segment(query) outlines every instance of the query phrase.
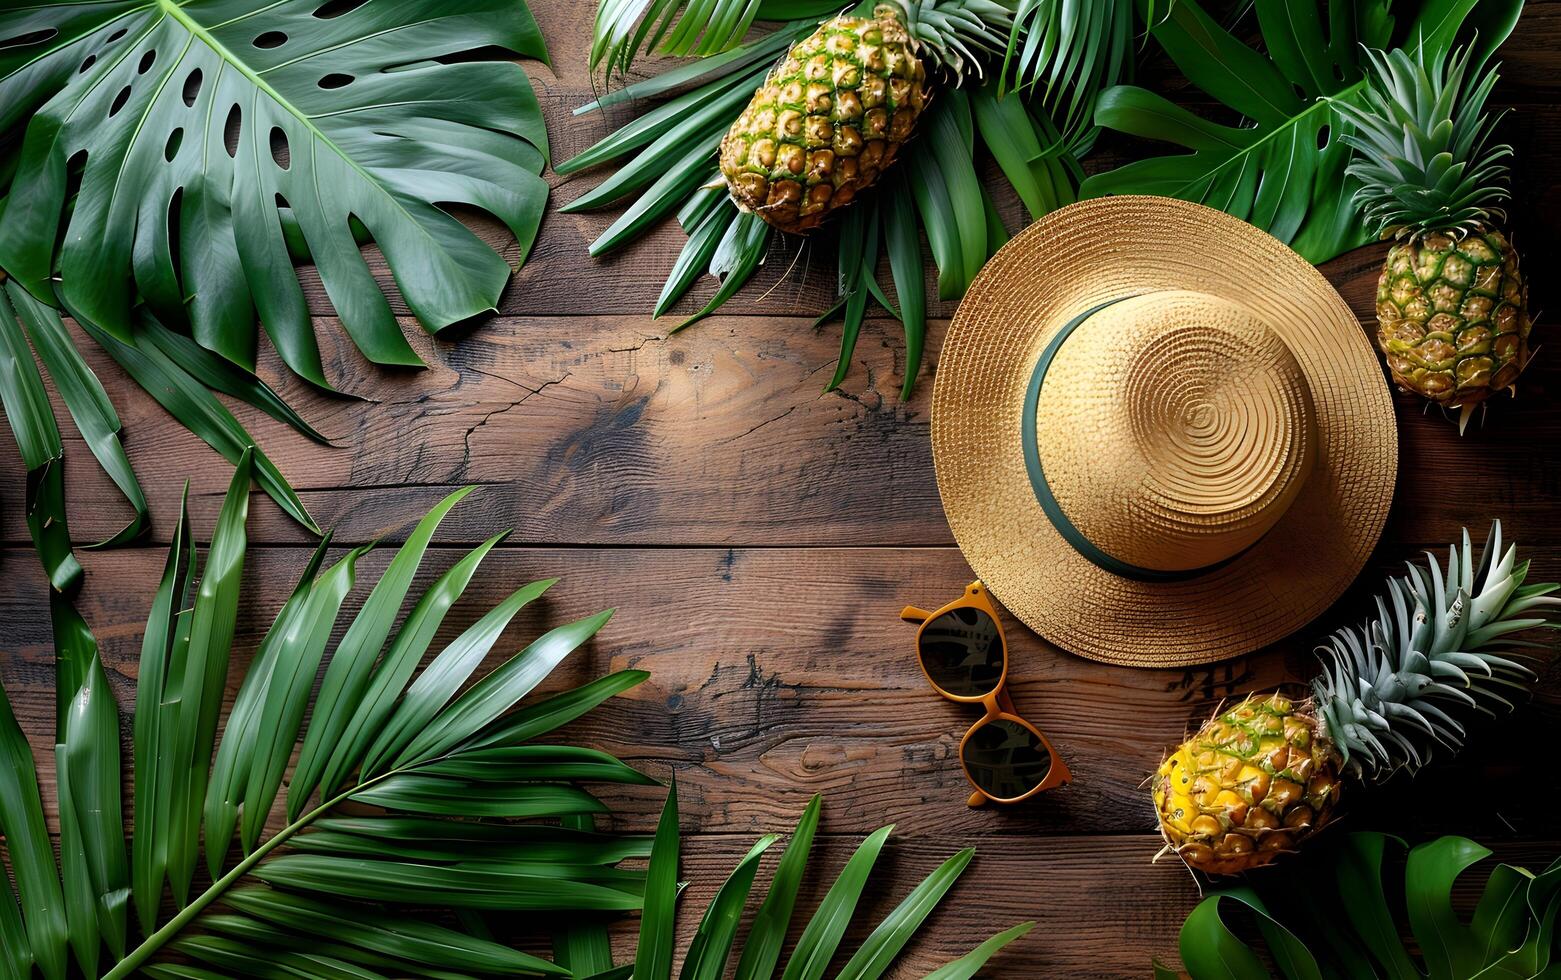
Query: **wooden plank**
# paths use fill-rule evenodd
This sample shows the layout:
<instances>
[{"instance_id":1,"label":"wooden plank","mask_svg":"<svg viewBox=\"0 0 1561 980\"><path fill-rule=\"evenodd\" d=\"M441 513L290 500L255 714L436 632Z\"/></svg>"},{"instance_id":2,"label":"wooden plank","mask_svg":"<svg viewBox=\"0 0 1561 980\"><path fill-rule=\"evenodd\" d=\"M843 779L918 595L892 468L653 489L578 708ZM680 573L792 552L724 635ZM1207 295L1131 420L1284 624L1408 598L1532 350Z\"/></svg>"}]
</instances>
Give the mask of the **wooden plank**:
<instances>
[{"instance_id":1,"label":"wooden plank","mask_svg":"<svg viewBox=\"0 0 1561 980\"><path fill-rule=\"evenodd\" d=\"M910 980L962 954L988 936L1021 921L1034 920L1037 927L994 959L980 976L1118 980L1149 975L1154 958L1178 966L1177 938L1182 922L1200 898L1191 876L1175 861L1149 862L1159 841L1152 837L1035 837L1008 834L980 840L974 862L888 976ZM936 834L913 838L892 837L880 866L885 877L874 881L841 948L849 956L871 926L900 900L913 883L966 843L958 837ZM678 932L683 950L705 904L749 844L747 838L703 838L694 840L683 871L692 884L683 899ZM1496 856L1463 875L1455 892L1455 904L1468 912L1495 860L1541 870L1561 852L1561 844L1546 840L1489 842ZM835 872L858 842L857 838L821 838L816 853L824 881L811 880L799 903L798 918L809 915ZM614 929L619 962L632 958L633 919ZM767 864L759 883L767 882Z\"/></svg>"},{"instance_id":2,"label":"wooden plank","mask_svg":"<svg viewBox=\"0 0 1561 980\"><path fill-rule=\"evenodd\" d=\"M1362 615L1384 569L1374 569L1324 621L1270 651L1219 665L1182 670L1138 670L1110 667L1060 653L1009 619L1016 703L1055 740L1077 778L1074 784L1029 807L968 809L956 747L973 714L932 695L914 660L911 629L896 618L903 604L935 605L959 594L971 573L952 549L502 549L491 556L443 630L449 638L514 588L538 578L562 577L547 600L523 611L500 650L507 655L550 626L614 606L619 612L597 640L549 681L554 688L623 668L647 669L652 680L573 728L570 738L616 753L657 777L678 773L686 828L707 832L756 833L784 824L817 791L832 799L832 828L858 834L890 821L909 834L1136 834L1152 831L1154 819L1141 784L1167 750L1225 699L1311 676L1310 646L1333 628ZM1561 801L1561 785L1532 778L1550 760L1550 733L1561 719L1561 665L1550 666L1535 704L1497 725L1478 726L1471 754L1408 787L1403 781L1352 810L1352 826L1456 831L1478 837L1543 832ZM52 655L41 571L30 555L5 552L10 585L0 596L0 622L7 623L0 674L25 729L42 745L52 726ZM123 705L130 705L141 630L161 558L149 548L87 555L88 584L79 607L103 644L105 664ZM304 548L258 548L248 558L234 664L246 664L308 556ZM613 790L604 795L637 826L653 825L661 793ZM382 550L360 563L360 597L389 558ZM425 563L423 582L455 561L458 553L444 548ZM1561 557L1535 552L1536 574L1561 574Z\"/></svg>"},{"instance_id":3,"label":"wooden plank","mask_svg":"<svg viewBox=\"0 0 1561 980\"><path fill-rule=\"evenodd\" d=\"M531 260L506 291L499 308L507 315L648 314L684 239L669 222L642 240L605 258L591 259L585 249L616 217L615 209L587 214L549 214ZM1519 236L1537 269L1557 253L1558 233L1548 189L1561 182L1561 165L1550 150L1561 137L1561 111L1555 107L1561 84L1553 67L1553 52L1561 42L1561 3L1530 1L1516 30L1502 48L1502 81L1495 94L1496 103L1521 109L1498 133L1515 144L1519 206L1514 209ZM556 4L538 12L554 68L527 65L547 121L555 161L575 156L636 114L629 105L577 116L572 112L602 92L602 80L589 75L587 61L594 8L591 4ZM777 243L754 281L724 308L729 314L771 316L814 314L826 308L834 287L835 263L831 242L792 238ZM1140 80L1148 86L1222 118L1229 113L1199 104L1207 99L1188 87L1152 44ZM1114 167L1130 159L1166 151L1164 147L1107 133L1085 165L1090 172ZM552 174L555 207L579 196L609 171L602 168L562 178ZM506 232L492 220L474 218L481 233L513 261L519 258ZM398 315L406 312L376 248L366 252L372 270L392 297ZM704 281L673 312L678 319L700 308L714 291L714 282ZM304 272L311 310L327 315L332 309L312 270ZM1009 229L1018 230L1027 221L1012 194L1000 193L999 204ZM633 78L655 74L664 62L649 57L637 63ZM929 308L934 316L951 316L955 304L933 300ZM988 166L989 186L1002 186L996 170Z\"/></svg>"},{"instance_id":4,"label":"wooden plank","mask_svg":"<svg viewBox=\"0 0 1561 980\"><path fill-rule=\"evenodd\" d=\"M617 208L580 214L549 213L531 257L505 291L498 308L505 315L649 314L683 244L684 234L669 220L641 239L600 258L590 258L586 248L617 218ZM1516 148L1517 207L1513 209L1515 228L1530 268L1542 268L1558 251L1557 207L1548 190L1561 182L1561 162L1550 149L1561 142L1561 109L1552 104L1522 105L1498 132ZM831 235L814 238L776 236L765 263L743 290L722 308L733 316L815 315L828 307L834 292L836 262ZM547 101L557 160L565 159L611 131L612 126L594 116L576 118ZM1164 146L1107 133L1085 167L1090 172L1109 169L1129 160L1167 152ZM1008 229L1016 233L1030 220L989 160L982 165ZM606 167L562 178L552 177L554 208L583 194L609 172ZM665 317L668 329L701 308L716 288L707 276ZM486 216L462 214L481 234L513 262L519 259L506 231ZM406 313L378 249L369 245L364 256L398 314ZM301 273L312 311L328 315L332 309L312 269ZM956 304L929 295L929 313L934 316L952 316ZM590 96L587 88L565 102L572 105ZM608 118L621 122L622 111Z\"/></svg>"},{"instance_id":5,"label":"wooden plank","mask_svg":"<svg viewBox=\"0 0 1561 980\"><path fill-rule=\"evenodd\" d=\"M294 483L318 520L345 543L371 540L465 483L491 484L481 505L459 511L440 533L443 542L480 542L495 525L515 527L518 542L604 545L940 545L953 543L937 496L928 434L932 357L910 402L898 400L904 347L893 321L869 321L842 391L822 393L838 350L835 331L812 332L802 319L718 318L670 339L644 318L579 317L563 319L503 319L453 345L415 337L431 368L422 372L366 370L332 321L323 321L328 373L359 401L321 396L268 360L265 373L339 448L318 446L244 405L237 413ZM1561 439L1561 408L1545 395L1561 386L1561 364L1543 348L1520 385L1520 399L1498 398L1486 423L1460 438L1455 426L1411 396L1398 397L1402 474L1387 541L1418 544L1451 539L1465 523L1479 528L1498 515L1520 539L1538 548L1561 542L1561 484L1541 447ZM194 515L209 522L230 477L227 467L88 344L88 353L125 420L127 448L153 505L155 540L166 541L184 479L191 479ZM71 514L77 541L99 540L126 520L125 508L56 405L66 431ZM1379 246L1331 262L1327 270L1359 314L1368 317ZM268 501L256 501L252 527L257 540L302 543L307 537ZM21 487L23 474L8 431L0 426L0 486ZM0 538L13 545L27 540L19 494L0 514ZM936 352L947 324L936 321L928 342Z\"/></svg>"}]
</instances>

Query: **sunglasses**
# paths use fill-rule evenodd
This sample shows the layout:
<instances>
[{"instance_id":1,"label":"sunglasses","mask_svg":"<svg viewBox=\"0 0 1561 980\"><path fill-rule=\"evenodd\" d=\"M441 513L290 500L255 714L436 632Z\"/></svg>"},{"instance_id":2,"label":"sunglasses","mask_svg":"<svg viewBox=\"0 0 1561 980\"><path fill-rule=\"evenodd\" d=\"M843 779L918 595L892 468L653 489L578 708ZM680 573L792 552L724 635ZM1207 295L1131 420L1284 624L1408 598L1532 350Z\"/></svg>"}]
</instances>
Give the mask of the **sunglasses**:
<instances>
[{"instance_id":1,"label":"sunglasses","mask_svg":"<svg viewBox=\"0 0 1561 980\"><path fill-rule=\"evenodd\" d=\"M974 791L967 804L975 807L987 802L1016 803L1072 780L1070 771L1044 735L1017 713L1005 686L1008 661L1006 642L996 609L980 581L970 584L962 597L932 612L908 605L901 613L902 620L920 624L916 639L919 663L931 686L941 695L956 702L982 705L986 715L972 726L961 741L958 756Z\"/></svg>"}]
</instances>

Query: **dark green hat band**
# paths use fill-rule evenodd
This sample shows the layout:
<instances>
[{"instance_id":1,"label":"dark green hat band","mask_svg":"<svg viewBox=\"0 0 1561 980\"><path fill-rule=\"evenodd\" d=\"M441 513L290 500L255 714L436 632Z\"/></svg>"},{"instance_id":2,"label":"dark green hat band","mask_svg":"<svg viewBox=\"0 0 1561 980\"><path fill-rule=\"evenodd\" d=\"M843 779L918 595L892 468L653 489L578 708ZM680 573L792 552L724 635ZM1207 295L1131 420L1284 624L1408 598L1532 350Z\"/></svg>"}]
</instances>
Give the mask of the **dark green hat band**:
<instances>
[{"instance_id":1,"label":"dark green hat band","mask_svg":"<svg viewBox=\"0 0 1561 980\"><path fill-rule=\"evenodd\" d=\"M1038 449L1037 420L1038 403L1043 381L1056 354L1072 333L1084 322L1099 311L1134 296L1123 296L1096 305L1068 321L1050 341L1036 362L1026 393L1021 422L1021 438L1028 475L1037 501L1058 533L1082 556L1109 573L1134 580L1160 582L1189 580L1225 566L1247 550L1210 565L1186 570L1160 570L1141 567L1112 556L1095 545L1066 516L1048 484Z\"/></svg>"}]
</instances>

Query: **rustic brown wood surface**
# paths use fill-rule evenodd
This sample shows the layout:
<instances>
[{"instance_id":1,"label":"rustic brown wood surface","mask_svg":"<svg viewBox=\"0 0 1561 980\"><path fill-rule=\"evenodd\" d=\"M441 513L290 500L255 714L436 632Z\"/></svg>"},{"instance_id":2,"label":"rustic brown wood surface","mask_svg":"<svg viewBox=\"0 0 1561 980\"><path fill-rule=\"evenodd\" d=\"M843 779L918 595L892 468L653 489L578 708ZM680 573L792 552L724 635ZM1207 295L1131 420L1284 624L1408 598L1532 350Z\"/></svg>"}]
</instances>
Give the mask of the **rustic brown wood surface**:
<instances>
[{"instance_id":1,"label":"rustic brown wood surface","mask_svg":"<svg viewBox=\"0 0 1561 980\"><path fill-rule=\"evenodd\" d=\"M371 370L342 340L317 279L310 282L329 375L358 400L325 398L266 361L264 375L337 445L317 446L253 411L236 409L341 545L399 538L409 521L457 485L482 485L443 525L424 575L447 568L463 546L514 527L444 629L451 636L518 583L554 575L563 581L510 630L517 640L569 617L616 605L617 618L548 684L555 688L629 665L651 670L651 681L574 726L571 737L679 781L692 902L703 903L754 835L788 829L812 793L825 793L823 864L836 869L862 835L889 821L898 825L872 905L882 912L948 853L974 843L978 858L894 975L917 976L1000 927L1032 917L1040 927L993 962L989 975L1010 977L1145 977L1155 955L1174 963L1177 929L1197 890L1176 862L1149 863L1158 845L1142 782L1168 747L1226 697L1308 676L1311 646L1326 630L1360 618L1382 575L1416 552L1501 516L1543 579L1561 575L1561 471L1552 458L1561 428L1561 361L1546 347L1521 382L1519 401L1501 400L1468 435L1400 395L1401 474L1393 515L1370 569L1324 620L1280 647L1211 667L1156 671L1107 667L1064 654L1009 621L1016 703L1055 740L1074 771L1075 784L1024 807L968 809L955 746L972 715L928 692L896 610L907 601L930 606L957 595L970 578L941 513L931 462L927 417L938 350L953 304L934 303L929 355L913 399L900 401L903 347L894 321L870 320L843 390L824 395L839 335L808 329L832 289L834 260L822 246L778 245L757 280L718 316L678 336L647 316L680 240L668 229L604 262L584 254L609 215L549 215L534 253L491 318L454 340L431 340L407 323L428 371ZM1561 669L1550 667L1536 698L1513 719L1484 726L1460 760L1353 803L1349 824L1410 836L1462 832L1532 864L1561 853L1552 735L1561 719ZM199 537L206 537L231 470L100 356L91 357L125 421L127 447L151 499L156 527L142 547L81 554L89 576L79 606L99 637L121 704L131 701L141 629L186 478ZM1561 3L1531 0L1511 42L1497 101L1517 108L1501 134L1518 146L1515 223L1539 311L1558 302L1551 276L1561 234ZM8 433L0 435L0 674L51 784L52 656L43 579L21 519L22 472ZM584 149L623 117L569 114L593 92L584 64L592 4L533 0L557 70L528 66L548 115L556 160ZM235 660L245 664L308 556L309 537L257 494ZM113 532L126 515L73 431L67 433L73 528L82 543ZM1334 260L1324 270L1368 324L1380 246ZM609 791L618 830L649 832L660 804L659 791ZM1107 137L1095 166L1145 150ZM596 181L554 178L558 205ZM1151 85L1178 92L1182 83L1152 66ZM473 219L502 250L514 250L492 223ZM710 293L703 283L679 310L693 311Z\"/></svg>"}]
</instances>

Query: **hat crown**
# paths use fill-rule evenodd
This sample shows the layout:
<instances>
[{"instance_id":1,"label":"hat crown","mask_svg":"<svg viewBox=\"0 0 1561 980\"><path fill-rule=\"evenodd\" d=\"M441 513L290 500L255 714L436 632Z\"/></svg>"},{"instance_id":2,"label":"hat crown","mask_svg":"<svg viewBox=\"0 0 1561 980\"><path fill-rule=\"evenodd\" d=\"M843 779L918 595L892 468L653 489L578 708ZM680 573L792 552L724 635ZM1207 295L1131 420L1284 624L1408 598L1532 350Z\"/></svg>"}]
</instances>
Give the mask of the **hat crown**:
<instances>
[{"instance_id":1,"label":"hat crown","mask_svg":"<svg viewBox=\"0 0 1561 980\"><path fill-rule=\"evenodd\" d=\"M1049 489L1064 517L1087 543L1124 565L1159 572L1185 572L1220 564L1252 546L1279 520L1300 491L1312 467L1317 438L1313 404L1305 374L1288 345L1255 312L1231 300L1196 291L1164 290L1128 297L1101 307L1079 321L1052 353L1039 392L1036 415L1038 457Z\"/></svg>"}]
</instances>

